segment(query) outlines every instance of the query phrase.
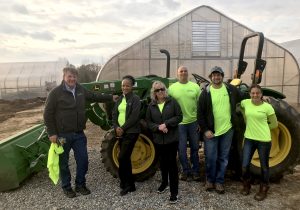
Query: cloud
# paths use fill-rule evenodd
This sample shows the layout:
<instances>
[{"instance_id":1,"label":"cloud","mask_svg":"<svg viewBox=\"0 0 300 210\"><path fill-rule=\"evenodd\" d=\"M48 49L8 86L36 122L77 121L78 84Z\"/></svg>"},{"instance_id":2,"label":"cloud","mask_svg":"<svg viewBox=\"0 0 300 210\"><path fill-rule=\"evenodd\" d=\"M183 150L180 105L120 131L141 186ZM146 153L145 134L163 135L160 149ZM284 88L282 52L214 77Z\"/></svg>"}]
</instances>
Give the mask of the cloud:
<instances>
[{"instance_id":1,"label":"cloud","mask_svg":"<svg viewBox=\"0 0 300 210\"><path fill-rule=\"evenodd\" d=\"M29 36L34 39L43 40L53 40L55 36L54 34L48 31L38 32L30 33L24 30L19 27L15 27L14 24L10 25L4 24L0 24L0 34L15 35L21 37Z\"/></svg>"},{"instance_id":2,"label":"cloud","mask_svg":"<svg viewBox=\"0 0 300 210\"><path fill-rule=\"evenodd\" d=\"M226 1L222 0L113 0L106 1L102 0L88 0L84 1L72 0L41 1L37 0L24 1L16 0L0 1L0 34L1 39L0 51L14 47L10 58L17 61L24 56L29 60L45 59L47 56L51 59L56 56L63 56L72 57L75 52L77 63L81 54L86 60L93 55L105 56L113 55L133 43L139 41L138 37L142 38L176 17L201 5L208 5L251 29L263 32L267 38L279 42L299 38L300 30L298 26L300 19L298 9L300 5L300 1L287 0L283 2L278 0L268 1L254 0L250 1L230 0ZM1 53L1 62L5 61L4 53ZM13 55L16 51L21 53Z\"/></svg>"},{"instance_id":3,"label":"cloud","mask_svg":"<svg viewBox=\"0 0 300 210\"><path fill-rule=\"evenodd\" d=\"M79 47L75 47L78 49L90 49L105 48L112 48L128 44L128 43L124 41L125 42L105 42L97 43L93 43L86 45L81 46Z\"/></svg>"},{"instance_id":4,"label":"cloud","mask_svg":"<svg viewBox=\"0 0 300 210\"><path fill-rule=\"evenodd\" d=\"M172 10L180 5L180 3L176 4L176 1L172 0L153 0L149 1L133 1L126 3L124 3L120 4L119 2L115 2L111 4L111 9L103 12L107 13L111 15L113 14L117 14L116 17L120 19L130 20L134 20L138 22L141 20L146 21L155 21L155 20L167 15L169 13L174 11Z\"/></svg>"},{"instance_id":5,"label":"cloud","mask_svg":"<svg viewBox=\"0 0 300 210\"><path fill-rule=\"evenodd\" d=\"M59 42L62 43L76 43L76 40L74 39L62 38L64 39L60 39Z\"/></svg>"},{"instance_id":6,"label":"cloud","mask_svg":"<svg viewBox=\"0 0 300 210\"><path fill-rule=\"evenodd\" d=\"M13 25L13 24L10 25L3 23L1 24L0 25L0 33L2 33L10 35L18 35L22 36L27 35L27 32L26 32L22 29L19 27Z\"/></svg>"},{"instance_id":7,"label":"cloud","mask_svg":"<svg viewBox=\"0 0 300 210\"><path fill-rule=\"evenodd\" d=\"M18 13L26 15L30 13L28 12L27 8L23 5L19 4L16 4L12 5L12 10Z\"/></svg>"},{"instance_id":8,"label":"cloud","mask_svg":"<svg viewBox=\"0 0 300 210\"><path fill-rule=\"evenodd\" d=\"M55 35L52 33L48 31L44 31L42 32L37 32L30 34L30 38L31 37L35 39L44 40L54 40Z\"/></svg>"},{"instance_id":9,"label":"cloud","mask_svg":"<svg viewBox=\"0 0 300 210\"><path fill-rule=\"evenodd\" d=\"M162 4L168 8L171 9L176 9L180 8L180 5L182 5L178 2L174 0L162 0Z\"/></svg>"}]
</instances>

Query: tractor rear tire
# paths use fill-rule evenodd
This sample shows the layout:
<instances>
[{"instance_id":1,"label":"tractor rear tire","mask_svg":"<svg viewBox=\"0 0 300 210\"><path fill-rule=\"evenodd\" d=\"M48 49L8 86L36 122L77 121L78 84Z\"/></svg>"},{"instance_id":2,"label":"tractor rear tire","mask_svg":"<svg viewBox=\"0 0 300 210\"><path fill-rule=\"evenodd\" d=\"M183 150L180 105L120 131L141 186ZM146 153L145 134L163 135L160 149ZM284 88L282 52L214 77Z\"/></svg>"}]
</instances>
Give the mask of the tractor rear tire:
<instances>
[{"instance_id":1,"label":"tractor rear tire","mask_svg":"<svg viewBox=\"0 0 300 210\"><path fill-rule=\"evenodd\" d=\"M158 167L158 160L154 145L152 141L148 136L144 134L140 134L138 139L135 145L133 152L131 156L132 168L132 172L134 176L136 181L143 181L148 179L153 176L156 172ZM118 163L119 145L118 140L114 137L114 132L111 130L106 133L102 142L101 149L101 153L102 161L106 169L111 173L114 178L118 178L118 173L119 161Z\"/></svg>"}]
</instances>

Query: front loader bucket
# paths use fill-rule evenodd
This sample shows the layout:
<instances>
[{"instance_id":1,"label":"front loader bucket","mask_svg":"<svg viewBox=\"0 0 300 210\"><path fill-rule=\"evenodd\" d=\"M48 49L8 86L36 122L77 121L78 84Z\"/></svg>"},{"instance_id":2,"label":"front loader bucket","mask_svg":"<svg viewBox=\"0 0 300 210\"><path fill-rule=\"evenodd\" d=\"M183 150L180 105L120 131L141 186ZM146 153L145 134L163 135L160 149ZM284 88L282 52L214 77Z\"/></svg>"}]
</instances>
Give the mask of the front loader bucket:
<instances>
[{"instance_id":1,"label":"front loader bucket","mask_svg":"<svg viewBox=\"0 0 300 210\"><path fill-rule=\"evenodd\" d=\"M43 123L41 124L30 128L18 134L8 138L0 141L0 191L4 191L12 189L19 187L20 183L33 173L37 172L41 170L47 166L47 161L48 151L50 146L50 142L45 131Z\"/></svg>"}]
</instances>

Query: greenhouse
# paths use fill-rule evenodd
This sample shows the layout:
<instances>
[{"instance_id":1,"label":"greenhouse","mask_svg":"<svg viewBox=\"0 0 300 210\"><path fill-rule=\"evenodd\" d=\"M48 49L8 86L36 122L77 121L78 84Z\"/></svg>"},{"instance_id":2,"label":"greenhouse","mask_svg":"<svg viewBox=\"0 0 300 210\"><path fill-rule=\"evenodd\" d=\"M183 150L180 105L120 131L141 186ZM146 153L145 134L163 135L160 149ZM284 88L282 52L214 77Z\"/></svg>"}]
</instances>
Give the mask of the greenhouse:
<instances>
[{"instance_id":1,"label":"greenhouse","mask_svg":"<svg viewBox=\"0 0 300 210\"><path fill-rule=\"evenodd\" d=\"M237 66L242 39L247 35L254 31L208 6L200 6L186 13L167 24L114 56L105 64L98 75L97 80L104 80L119 79L126 74L130 74L134 76L141 76L153 74L164 77L166 74L166 58L165 54L160 53L160 49L167 49L170 53L171 76L175 78L176 69L182 65L188 67L190 73L196 73L207 78L208 72L212 67L217 65L222 67L225 71L225 80L232 77ZM288 101L294 103L299 103L299 67L297 62L293 55L287 50L265 37L262 59L267 61L261 85L279 91L286 95ZM254 64L258 43L258 39L255 38L248 41L245 51L244 58L248 63L248 67L245 73L242 77L244 83L250 84L251 74L254 69Z\"/></svg>"},{"instance_id":2,"label":"greenhouse","mask_svg":"<svg viewBox=\"0 0 300 210\"><path fill-rule=\"evenodd\" d=\"M49 90L61 83L62 77L62 70L67 64L67 60L58 60L60 61L48 62L31 62L9 63L0 63L0 99L8 100L33 98L40 97L46 97Z\"/></svg>"}]
</instances>

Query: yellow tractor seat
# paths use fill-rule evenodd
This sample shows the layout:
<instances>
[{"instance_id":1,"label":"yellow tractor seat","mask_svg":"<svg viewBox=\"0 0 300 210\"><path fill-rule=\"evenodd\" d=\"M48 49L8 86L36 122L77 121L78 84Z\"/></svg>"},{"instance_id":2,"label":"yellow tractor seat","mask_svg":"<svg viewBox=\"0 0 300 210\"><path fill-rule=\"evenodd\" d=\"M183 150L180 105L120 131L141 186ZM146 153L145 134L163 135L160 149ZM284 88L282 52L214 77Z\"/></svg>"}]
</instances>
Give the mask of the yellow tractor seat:
<instances>
[{"instance_id":1,"label":"yellow tractor seat","mask_svg":"<svg viewBox=\"0 0 300 210\"><path fill-rule=\"evenodd\" d=\"M230 84L236 86L240 85L242 81L243 80L236 78L235 78L231 80Z\"/></svg>"}]
</instances>

